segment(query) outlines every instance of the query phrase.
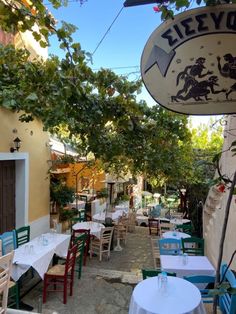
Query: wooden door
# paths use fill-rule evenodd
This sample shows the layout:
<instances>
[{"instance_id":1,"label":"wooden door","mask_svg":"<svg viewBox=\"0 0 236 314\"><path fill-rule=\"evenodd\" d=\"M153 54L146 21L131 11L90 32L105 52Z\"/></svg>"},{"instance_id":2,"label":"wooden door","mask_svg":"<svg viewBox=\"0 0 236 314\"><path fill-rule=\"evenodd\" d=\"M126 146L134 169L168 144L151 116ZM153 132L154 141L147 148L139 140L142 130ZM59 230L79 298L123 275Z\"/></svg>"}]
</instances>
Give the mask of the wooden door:
<instances>
[{"instance_id":1,"label":"wooden door","mask_svg":"<svg viewBox=\"0 0 236 314\"><path fill-rule=\"evenodd\" d=\"M15 228L15 161L0 161L0 233L2 233L6 231L9 231Z\"/></svg>"}]
</instances>

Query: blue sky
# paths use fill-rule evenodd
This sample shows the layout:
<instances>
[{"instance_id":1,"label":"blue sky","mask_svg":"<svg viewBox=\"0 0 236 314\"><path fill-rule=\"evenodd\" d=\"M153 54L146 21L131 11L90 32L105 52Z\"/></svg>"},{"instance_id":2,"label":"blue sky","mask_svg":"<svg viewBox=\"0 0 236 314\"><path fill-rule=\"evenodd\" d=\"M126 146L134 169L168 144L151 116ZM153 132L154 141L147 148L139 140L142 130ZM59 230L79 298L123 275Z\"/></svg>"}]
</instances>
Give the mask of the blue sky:
<instances>
[{"instance_id":1,"label":"blue sky","mask_svg":"<svg viewBox=\"0 0 236 314\"><path fill-rule=\"evenodd\" d=\"M93 53L110 26L111 28L93 56L93 64L89 64L92 69L106 68L110 68L118 74L124 74L129 75L128 78L132 80L137 79L140 75L139 73L131 74L130 73L139 71L142 52L147 41L152 32L159 26L161 22L159 13L155 13L153 9L154 5L146 5L124 8L112 26L111 25L123 6L123 0L89 0L81 6L79 2L71 2L65 7L55 10L50 5L48 8L59 22L63 20L77 26L79 30L75 33L74 40L80 43L83 49L88 52ZM49 52L58 55L62 54L61 53L56 40L52 40ZM141 97L147 101L147 103L151 105L155 103L144 87ZM203 122L208 120L207 116L194 119ZM128 68L114 69L118 67L126 67Z\"/></svg>"}]
</instances>

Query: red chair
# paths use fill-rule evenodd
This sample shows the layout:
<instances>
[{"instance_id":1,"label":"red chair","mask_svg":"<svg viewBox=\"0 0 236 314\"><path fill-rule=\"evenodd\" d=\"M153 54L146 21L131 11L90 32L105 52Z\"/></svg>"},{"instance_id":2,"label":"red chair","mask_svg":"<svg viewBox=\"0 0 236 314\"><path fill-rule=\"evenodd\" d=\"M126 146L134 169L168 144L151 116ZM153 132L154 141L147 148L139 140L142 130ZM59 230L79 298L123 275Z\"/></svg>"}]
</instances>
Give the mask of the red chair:
<instances>
[{"instance_id":1,"label":"red chair","mask_svg":"<svg viewBox=\"0 0 236 314\"><path fill-rule=\"evenodd\" d=\"M68 284L70 287L70 294L68 295L72 296L73 292L74 272L75 263L77 250L77 245L74 245L73 247L68 250L66 261L65 265L58 264L49 269L47 273L44 274L43 298L43 303L47 302L46 301L46 295L48 291L55 292L59 291L63 292L63 303L66 304L67 302L67 290ZM57 290L57 285L63 286L63 289ZM53 286L53 289L48 289L49 286Z\"/></svg>"},{"instance_id":2,"label":"red chair","mask_svg":"<svg viewBox=\"0 0 236 314\"><path fill-rule=\"evenodd\" d=\"M159 234L159 230L160 232L159 225L159 221L158 219L150 218L148 219L149 233L150 235L155 234L157 237Z\"/></svg>"},{"instance_id":3,"label":"red chair","mask_svg":"<svg viewBox=\"0 0 236 314\"><path fill-rule=\"evenodd\" d=\"M86 234L85 249L84 248L83 264L85 267L86 263L86 259L89 251L90 243L90 229L75 229L77 230L72 230L72 240L79 236L81 234Z\"/></svg>"}]
</instances>

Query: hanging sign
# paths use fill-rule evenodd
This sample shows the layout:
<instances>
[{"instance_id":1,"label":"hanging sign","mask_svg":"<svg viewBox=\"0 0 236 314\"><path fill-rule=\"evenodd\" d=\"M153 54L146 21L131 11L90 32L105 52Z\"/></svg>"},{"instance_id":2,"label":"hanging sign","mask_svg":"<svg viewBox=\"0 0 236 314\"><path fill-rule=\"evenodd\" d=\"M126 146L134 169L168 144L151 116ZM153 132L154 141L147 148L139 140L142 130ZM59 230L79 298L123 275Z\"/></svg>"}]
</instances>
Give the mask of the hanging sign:
<instances>
[{"instance_id":1,"label":"hanging sign","mask_svg":"<svg viewBox=\"0 0 236 314\"><path fill-rule=\"evenodd\" d=\"M175 16L173 20L168 20L159 26L152 34L147 42L142 55L141 66L142 78L147 89L154 99L161 105L173 111L181 113L197 115L211 114L236 113L236 5L228 4L201 8L190 10Z\"/></svg>"}]
</instances>

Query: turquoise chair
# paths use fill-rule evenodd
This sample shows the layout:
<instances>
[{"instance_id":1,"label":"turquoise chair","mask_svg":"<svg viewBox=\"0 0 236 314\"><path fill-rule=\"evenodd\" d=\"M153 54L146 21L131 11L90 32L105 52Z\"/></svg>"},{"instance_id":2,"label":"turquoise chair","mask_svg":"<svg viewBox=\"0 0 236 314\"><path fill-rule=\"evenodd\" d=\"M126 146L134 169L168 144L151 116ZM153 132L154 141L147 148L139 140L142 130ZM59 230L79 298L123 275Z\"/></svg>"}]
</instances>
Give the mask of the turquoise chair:
<instances>
[{"instance_id":1,"label":"turquoise chair","mask_svg":"<svg viewBox=\"0 0 236 314\"><path fill-rule=\"evenodd\" d=\"M13 231L5 232L4 233L0 235L0 238L2 242L2 255L5 255L9 253L15 249L17 248L16 241L16 234L14 229Z\"/></svg>"},{"instance_id":2,"label":"turquoise chair","mask_svg":"<svg viewBox=\"0 0 236 314\"><path fill-rule=\"evenodd\" d=\"M154 277L159 275L162 271L159 269L142 269L142 273L143 279L146 279L150 277ZM168 272L167 273L168 276L174 276L175 278L176 274L177 273Z\"/></svg>"},{"instance_id":3,"label":"turquoise chair","mask_svg":"<svg viewBox=\"0 0 236 314\"><path fill-rule=\"evenodd\" d=\"M219 297L219 305L221 310L223 314L235 314L236 312L236 294L230 295L232 294L226 293ZM223 283L224 282L228 282L232 288L236 289L236 278L233 272L229 269L226 272L227 266L227 264L222 264L220 272L221 278L222 279L224 275Z\"/></svg>"},{"instance_id":4,"label":"turquoise chair","mask_svg":"<svg viewBox=\"0 0 236 314\"><path fill-rule=\"evenodd\" d=\"M207 288L207 285L212 284L212 289L214 288L215 276L201 275L194 275L192 276L184 276L183 278L188 281L194 284L205 284L206 287L202 289L199 289L202 297L203 303L213 303L213 295L209 294L210 290L210 289Z\"/></svg>"},{"instance_id":5,"label":"turquoise chair","mask_svg":"<svg viewBox=\"0 0 236 314\"><path fill-rule=\"evenodd\" d=\"M181 240L179 239L165 238L167 239L159 239L158 241L159 243L160 255L179 255L181 252Z\"/></svg>"}]
</instances>

